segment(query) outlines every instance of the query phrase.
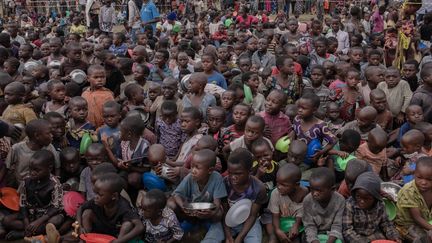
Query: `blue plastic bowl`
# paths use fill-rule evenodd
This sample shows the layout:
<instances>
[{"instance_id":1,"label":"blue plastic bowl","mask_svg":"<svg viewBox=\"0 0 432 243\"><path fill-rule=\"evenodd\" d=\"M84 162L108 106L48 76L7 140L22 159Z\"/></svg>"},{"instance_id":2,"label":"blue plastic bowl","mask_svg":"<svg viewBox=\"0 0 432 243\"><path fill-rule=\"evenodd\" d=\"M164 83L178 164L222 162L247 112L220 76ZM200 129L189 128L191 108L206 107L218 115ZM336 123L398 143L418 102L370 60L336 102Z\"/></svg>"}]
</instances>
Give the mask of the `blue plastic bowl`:
<instances>
[{"instance_id":1,"label":"blue plastic bowl","mask_svg":"<svg viewBox=\"0 0 432 243\"><path fill-rule=\"evenodd\" d=\"M150 172L144 172L142 176L142 181L145 188L149 190L156 189L158 189L162 191L166 191L166 185L164 180L156 175Z\"/></svg>"},{"instance_id":2,"label":"blue plastic bowl","mask_svg":"<svg viewBox=\"0 0 432 243\"><path fill-rule=\"evenodd\" d=\"M322 149L322 147L321 143L319 139L314 139L310 141L307 147L307 152L305 160L305 162L307 165L311 165L312 164L312 160L311 159L313 156L317 151Z\"/></svg>"}]
</instances>

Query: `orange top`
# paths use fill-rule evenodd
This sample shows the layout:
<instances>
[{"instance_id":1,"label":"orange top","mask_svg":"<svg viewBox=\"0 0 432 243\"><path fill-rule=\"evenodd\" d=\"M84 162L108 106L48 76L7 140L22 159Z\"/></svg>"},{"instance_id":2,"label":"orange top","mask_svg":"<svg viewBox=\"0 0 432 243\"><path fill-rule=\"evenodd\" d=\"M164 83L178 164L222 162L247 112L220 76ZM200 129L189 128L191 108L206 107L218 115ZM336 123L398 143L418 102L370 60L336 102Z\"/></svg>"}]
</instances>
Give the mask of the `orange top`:
<instances>
[{"instance_id":1,"label":"orange top","mask_svg":"<svg viewBox=\"0 0 432 243\"><path fill-rule=\"evenodd\" d=\"M93 90L88 89L82 93L82 97L87 101L88 105L88 113L87 120L91 123L97 128L103 125L104 123L102 113L103 109L103 105L108 101L114 100L114 95L109 89L103 88L99 90Z\"/></svg>"}]
</instances>

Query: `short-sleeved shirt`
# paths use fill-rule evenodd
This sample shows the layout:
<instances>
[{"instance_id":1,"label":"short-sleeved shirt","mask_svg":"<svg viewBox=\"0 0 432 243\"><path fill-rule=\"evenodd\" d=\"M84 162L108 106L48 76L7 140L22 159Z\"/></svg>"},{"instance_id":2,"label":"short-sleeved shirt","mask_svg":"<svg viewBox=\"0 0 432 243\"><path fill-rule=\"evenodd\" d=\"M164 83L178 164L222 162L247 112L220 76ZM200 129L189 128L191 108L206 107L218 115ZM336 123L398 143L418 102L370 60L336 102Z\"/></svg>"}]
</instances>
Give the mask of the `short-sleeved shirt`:
<instances>
[{"instance_id":1,"label":"short-sleeved shirt","mask_svg":"<svg viewBox=\"0 0 432 243\"><path fill-rule=\"evenodd\" d=\"M230 181L229 176L228 176L224 178L224 181L225 185L228 195L228 203L230 207L238 201L242 199L248 199L257 204L262 205L266 204L268 201L266 190L264 185L260 180L253 176L250 176L249 181L249 186L246 190L242 192L238 192L234 190L232 186Z\"/></svg>"},{"instance_id":2,"label":"short-sleeved shirt","mask_svg":"<svg viewBox=\"0 0 432 243\"><path fill-rule=\"evenodd\" d=\"M113 93L109 90L105 88L103 88L99 90L92 90L88 89L82 93L82 97L87 101L88 105L88 115L87 117L88 121L95 125L96 127L100 127L104 124L102 111L103 109L103 105L108 101L113 101L114 97Z\"/></svg>"},{"instance_id":3,"label":"short-sleeved shirt","mask_svg":"<svg viewBox=\"0 0 432 243\"><path fill-rule=\"evenodd\" d=\"M2 115L2 119L12 124L15 124L20 123L26 125L28 122L37 118L35 112L24 104L19 104L15 105L8 105L8 106L4 111Z\"/></svg>"},{"instance_id":4,"label":"short-sleeved shirt","mask_svg":"<svg viewBox=\"0 0 432 243\"><path fill-rule=\"evenodd\" d=\"M225 89L227 89L227 85L226 81L224 77L221 73L215 71L214 70L212 74L208 76L207 81L209 84L213 84L217 85L222 88Z\"/></svg>"},{"instance_id":5,"label":"short-sleeved shirt","mask_svg":"<svg viewBox=\"0 0 432 243\"><path fill-rule=\"evenodd\" d=\"M165 123L164 121L160 119L156 119L156 124L155 128L157 136L158 136L158 143L159 143L164 145L166 151L166 155L170 158L174 158L177 154L181 146L184 137L181 128L181 124L179 119L177 119L174 123L170 124Z\"/></svg>"},{"instance_id":6,"label":"short-sleeved shirt","mask_svg":"<svg viewBox=\"0 0 432 243\"><path fill-rule=\"evenodd\" d=\"M245 142L244 137L244 135L242 135L242 136L236 139L235 139L230 143L229 144L230 150L233 151L239 148L243 148L248 149ZM274 148L270 140L265 137L262 138L267 141L270 146L273 152Z\"/></svg>"},{"instance_id":7,"label":"short-sleeved shirt","mask_svg":"<svg viewBox=\"0 0 432 243\"><path fill-rule=\"evenodd\" d=\"M117 203L117 211L115 215L111 217L106 216L104 212L104 208L95 204L94 200L86 201L81 207L82 211L89 209L95 214L94 221L92 225L92 233L107 234L116 237L118 237L120 229L122 223L136 219L139 220L139 216L136 211L127 200L120 196Z\"/></svg>"},{"instance_id":8,"label":"short-sleeved shirt","mask_svg":"<svg viewBox=\"0 0 432 243\"><path fill-rule=\"evenodd\" d=\"M272 191L268 208L271 212L275 214L279 214L280 217L302 217L303 213L303 203L299 203L292 201L290 197L287 195L281 195L278 189L277 188Z\"/></svg>"},{"instance_id":9,"label":"short-sleeved shirt","mask_svg":"<svg viewBox=\"0 0 432 243\"><path fill-rule=\"evenodd\" d=\"M226 197L227 193L226 189L224 185L222 176L217 172L213 171L209 178L207 184L201 191L196 181L194 181L191 174L188 174L181 182L173 193L173 195L177 195L182 197L189 202L212 202L216 199L221 199Z\"/></svg>"},{"instance_id":10,"label":"short-sleeved shirt","mask_svg":"<svg viewBox=\"0 0 432 243\"><path fill-rule=\"evenodd\" d=\"M152 0L149 0L147 3L142 5L142 8L140 12L141 19L143 22L147 22L154 19L159 17L160 15L157 8L153 2ZM152 24L153 30L154 32L156 28L156 23Z\"/></svg>"},{"instance_id":11,"label":"short-sleeved shirt","mask_svg":"<svg viewBox=\"0 0 432 243\"><path fill-rule=\"evenodd\" d=\"M200 106L198 107L202 114L204 119L206 119L206 117L207 109L210 107L216 106L216 100L214 96L208 93L205 93L204 97L202 99ZM191 101L187 95L185 95L182 100L183 109L184 108L191 107L193 106Z\"/></svg>"},{"instance_id":12,"label":"short-sleeved shirt","mask_svg":"<svg viewBox=\"0 0 432 243\"><path fill-rule=\"evenodd\" d=\"M405 185L398 193L397 210L397 214L395 220L396 225L406 228L408 228L412 225L415 225L415 222L408 211L412 208L417 208L420 212L421 217L426 220L432 219L432 210L428 207L426 202L417 187L414 180Z\"/></svg>"},{"instance_id":13,"label":"short-sleeved shirt","mask_svg":"<svg viewBox=\"0 0 432 243\"><path fill-rule=\"evenodd\" d=\"M167 241L173 238L174 239L180 241L184 233L176 216L173 210L167 207L162 210L162 218L158 225L153 225L150 219L143 219L142 221L144 225L145 229L145 234L144 236L145 242L157 242L158 240L163 241ZM139 211L140 215L144 214Z\"/></svg>"},{"instance_id":14,"label":"short-sleeved shirt","mask_svg":"<svg viewBox=\"0 0 432 243\"><path fill-rule=\"evenodd\" d=\"M92 200L95 196L95 194L93 190L93 185L91 181L92 172L90 167L87 166L87 167L82 170L80 177L80 181L78 191L83 192L85 192L86 196L86 200Z\"/></svg>"},{"instance_id":15,"label":"short-sleeved shirt","mask_svg":"<svg viewBox=\"0 0 432 243\"><path fill-rule=\"evenodd\" d=\"M272 143L272 144L276 144L277 140L279 139L285 135L288 135L292 130L292 125L288 116L287 117L284 113L280 112L276 115L272 115L264 111L260 113L257 114L263 118L267 127L271 131L271 135L270 139Z\"/></svg>"},{"instance_id":16,"label":"short-sleeved shirt","mask_svg":"<svg viewBox=\"0 0 432 243\"><path fill-rule=\"evenodd\" d=\"M302 141L308 144L314 139L319 139L324 145L324 146L328 144L333 144L336 140L336 139L335 135L333 135L328 127L326 122L322 121L320 121L312 126L308 131L304 131L301 127L301 120L299 116L295 116L293 124L294 131L296 134L297 139Z\"/></svg>"}]
</instances>

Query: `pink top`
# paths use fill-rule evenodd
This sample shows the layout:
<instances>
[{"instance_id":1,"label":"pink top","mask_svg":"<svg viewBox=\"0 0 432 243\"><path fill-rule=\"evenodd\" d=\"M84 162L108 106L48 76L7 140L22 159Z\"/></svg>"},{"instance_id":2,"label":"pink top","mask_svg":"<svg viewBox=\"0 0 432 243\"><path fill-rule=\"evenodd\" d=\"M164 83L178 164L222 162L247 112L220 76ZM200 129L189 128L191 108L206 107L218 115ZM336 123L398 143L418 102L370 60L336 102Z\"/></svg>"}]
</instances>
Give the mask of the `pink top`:
<instances>
[{"instance_id":1,"label":"pink top","mask_svg":"<svg viewBox=\"0 0 432 243\"><path fill-rule=\"evenodd\" d=\"M282 137L289 134L292 130L293 128L288 116L281 112L278 113L280 114L275 115L271 115L264 111L259 113L256 115L263 117L264 120L267 127L271 132L271 136L269 137L273 145Z\"/></svg>"}]
</instances>

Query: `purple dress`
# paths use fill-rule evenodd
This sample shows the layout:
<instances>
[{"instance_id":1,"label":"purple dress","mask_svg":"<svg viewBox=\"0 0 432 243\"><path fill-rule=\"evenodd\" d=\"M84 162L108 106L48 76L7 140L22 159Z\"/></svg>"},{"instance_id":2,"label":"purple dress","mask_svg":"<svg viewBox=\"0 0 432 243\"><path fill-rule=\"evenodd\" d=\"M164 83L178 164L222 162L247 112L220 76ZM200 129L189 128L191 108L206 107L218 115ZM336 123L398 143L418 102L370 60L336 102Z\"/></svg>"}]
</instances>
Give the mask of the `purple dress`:
<instances>
[{"instance_id":1,"label":"purple dress","mask_svg":"<svg viewBox=\"0 0 432 243\"><path fill-rule=\"evenodd\" d=\"M335 142L335 137L330 130L325 122L321 120L317 123L312 126L308 131L304 132L301 128L301 120L299 116L294 117L293 128L297 139L309 144L311 140L315 139L319 139L322 145L322 146L326 146L328 144L334 144Z\"/></svg>"}]
</instances>

